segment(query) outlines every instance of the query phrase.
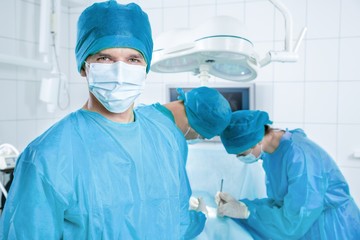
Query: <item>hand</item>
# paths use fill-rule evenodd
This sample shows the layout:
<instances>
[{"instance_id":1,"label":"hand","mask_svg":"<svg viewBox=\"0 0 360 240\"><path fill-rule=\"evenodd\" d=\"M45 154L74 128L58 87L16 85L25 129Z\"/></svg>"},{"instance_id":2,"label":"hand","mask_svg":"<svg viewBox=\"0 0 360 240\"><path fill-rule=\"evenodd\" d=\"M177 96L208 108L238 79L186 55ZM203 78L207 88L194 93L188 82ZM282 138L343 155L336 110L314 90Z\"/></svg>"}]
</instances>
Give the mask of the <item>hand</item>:
<instances>
[{"instance_id":1,"label":"hand","mask_svg":"<svg viewBox=\"0 0 360 240\"><path fill-rule=\"evenodd\" d=\"M250 213L248 210L247 206L242 202L237 200L229 194L228 193L218 192L215 197L215 200L218 205L217 213L219 217L227 216L233 218L246 219L249 217Z\"/></svg>"},{"instance_id":2,"label":"hand","mask_svg":"<svg viewBox=\"0 0 360 240\"><path fill-rule=\"evenodd\" d=\"M206 206L206 204L202 197L197 198L193 197L191 197L189 202L190 206L190 209L193 210L197 211L197 212L201 211L202 212L207 216L208 212Z\"/></svg>"}]
</instances>

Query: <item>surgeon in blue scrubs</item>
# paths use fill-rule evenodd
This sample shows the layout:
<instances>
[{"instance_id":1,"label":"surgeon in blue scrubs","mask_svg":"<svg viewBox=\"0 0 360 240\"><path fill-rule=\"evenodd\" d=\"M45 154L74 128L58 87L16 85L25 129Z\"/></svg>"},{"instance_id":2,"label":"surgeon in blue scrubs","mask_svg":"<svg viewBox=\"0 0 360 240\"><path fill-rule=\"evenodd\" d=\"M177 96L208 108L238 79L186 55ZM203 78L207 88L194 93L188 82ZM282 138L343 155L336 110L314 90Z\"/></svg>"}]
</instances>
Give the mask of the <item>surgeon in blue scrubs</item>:
<instances>
[{"instance_id":1,"label":"surgeon in blue scrubs","mask_svg":"<svg viewBox=\"0 0 360 240\"><path fill-rule=\"evenodd\" d=\"M178 130L182 132L183 136L179 136L179 139L185 140L189 144L195 144L219 135L227 126L230 123L232 110L229 103L223 95L215 89L203 86L201 87L195 88L187 92L180 88L177 89L178 95L178 100L167 103L162 105L158 103L146 106L139 106L136 110L146 114L152 114L155 109L165 115L178 127Z\"/></svg>"},{"instance_id":2,"label":"surgeon in blue scrubs","mask_svg":"<svg viewBox=\"0 0 360 240\"><path fill-rule=\"evenodd\" d=\"M244 199L238 200L227 193L217 193L216 199L220 204L217 215L230 217L247 228L255 239L320 239L324 240L335 239L360 239L360 214L359 209L350 194L348 185L334 160L318 145L309 139L302 129L288 130L273 129L269 126L271 122L267 113L262 111L238 111L233 113L231 122L221 135L222 142L227 152L236 155L239 160L250 164L261 158L266 175L267 198L254 200Z\"/></svg>"},{"instance_id":3,"label":"surgeon in blue scrubs","mask_svg":"<svg viewBox=\"0 0 360 240\"><path fill-rule=\"evenodd\" d=\"M169 118L156 109L145 113L133 110L134 101L142 92L145 79L150 67L153 45L149 20L145 12L136 4L122 5L113 0L94 4L83 11L78 21L77 43L75 51L78 71L87 79L89 90L89 99L82 108L65 117L29 144L18 159L13 181L0 222L0 239L191 239L202 231L206 219L201 209L189 210L189 202L191 191L185 167L187 154L187 146L178 140L178 136L183 134Z\"/></svg>"}]
</instances>

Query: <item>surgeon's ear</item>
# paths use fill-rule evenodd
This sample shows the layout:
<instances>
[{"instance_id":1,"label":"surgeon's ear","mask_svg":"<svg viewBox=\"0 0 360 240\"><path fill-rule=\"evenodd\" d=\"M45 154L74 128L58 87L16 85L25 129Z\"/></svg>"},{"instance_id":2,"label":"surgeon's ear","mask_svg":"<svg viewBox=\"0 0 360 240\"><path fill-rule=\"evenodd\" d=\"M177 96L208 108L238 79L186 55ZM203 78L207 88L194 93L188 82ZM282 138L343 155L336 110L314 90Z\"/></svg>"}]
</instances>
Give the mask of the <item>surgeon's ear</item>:
<instances>
[{"instance_id":1,"label":"surgeon's ear","mask_svg":"<svg viewBox=\"0 0 360 240\"><path fill-rule=\"evenodd\" d=\"M86 70L85 72L84 67L82 67L80 73L82 77L86 77Z\"/></svg>"}]
</instances>

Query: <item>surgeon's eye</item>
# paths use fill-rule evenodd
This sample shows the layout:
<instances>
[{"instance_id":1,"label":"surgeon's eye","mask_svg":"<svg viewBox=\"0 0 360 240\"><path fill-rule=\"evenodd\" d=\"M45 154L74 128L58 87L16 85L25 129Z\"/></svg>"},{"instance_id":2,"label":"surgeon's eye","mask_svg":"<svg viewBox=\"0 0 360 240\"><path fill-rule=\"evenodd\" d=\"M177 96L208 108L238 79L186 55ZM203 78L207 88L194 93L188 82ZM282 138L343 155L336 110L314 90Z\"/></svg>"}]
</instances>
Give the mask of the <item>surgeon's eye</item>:
<instances>
[{"instance_id":1,"label":"surgeon's eye","mask_svg":"<svg viewBox=\"0 0 360 240\"><path fill-rule=\"evenodd\" d=\"M140 60L135 58L131 58L130 57L129 62L137 63L141 61Z\"/></svg>"},{"instance_id":2,"label":"surgeon's eye","mask_svg":"<svg viewBox=\"0 0 360 240\"><path fill-rule=\"evenodd\" d=\"M96 61L96 62L101 63L112 63L115 61L112 61L109 57L105 56L101 56L97 58Z\"/></svg>"},{"instance_id":3,"label":"surgeon's eye","mask_svg":"<svg viewBox=\"0 0 360 240\"><path fill-rule=\"evenodd\" d=\"M242 153L236 155L237 157L244 156L245 156L251 153L252 151L252 149L250 149Z\"/></svg>"},{"instance_id":4,"label":"surgeon's eye","mask_svg":"<svg viewBox=\"0 0 360 240\"><path fill-rule=\"evenodd\" d=\"M142 58L129 58L128 61L130 64L143 65L145 64L145 60Z\"/></svg>"}]
</instances>

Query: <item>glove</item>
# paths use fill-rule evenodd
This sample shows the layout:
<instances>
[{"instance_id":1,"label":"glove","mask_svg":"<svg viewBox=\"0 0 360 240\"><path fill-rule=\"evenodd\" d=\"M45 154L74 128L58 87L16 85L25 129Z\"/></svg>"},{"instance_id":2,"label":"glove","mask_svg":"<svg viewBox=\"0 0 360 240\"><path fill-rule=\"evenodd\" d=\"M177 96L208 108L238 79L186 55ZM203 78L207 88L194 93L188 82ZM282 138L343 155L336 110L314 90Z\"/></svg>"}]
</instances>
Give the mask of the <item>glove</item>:
<instances>
[{"instance_id":1,"label":"glove","mask_svg":"<svg viewBox=\"0 0 360 240\"><path fill-rule=\"evenodd\" d=\"M193 197L191 197L189 201L190 209L199 212L199 211L203 212L207 217L208 214L208 210L207 212L206 204L202 197L197 198Z\"/></svg>"},{"instance_id":2,"label":"glove","mask_svg":"<svg viewBox=\"0 0 360 240\"><path fill-rule=\"evenodd\" d=\"M248 210L247 206L242 202L237 200L230 195L230 194L222 192L217 192L216 197L215 195L215 200L218 206L217 213L218 216L222 217L226 216L228 217L242 219L246 219L249 217L250 213Z\"/></svg>"}]
</instances>

